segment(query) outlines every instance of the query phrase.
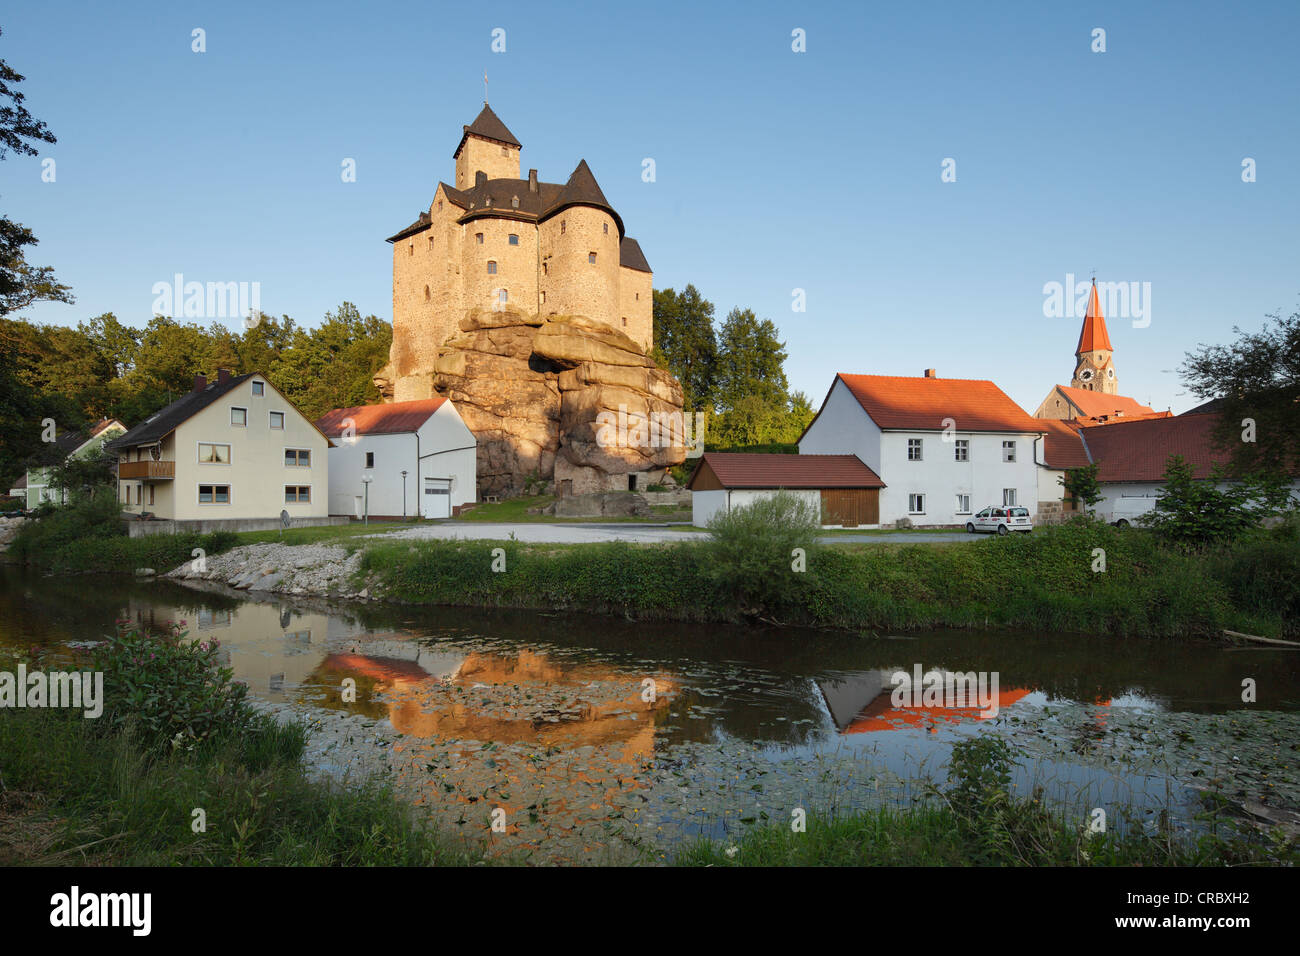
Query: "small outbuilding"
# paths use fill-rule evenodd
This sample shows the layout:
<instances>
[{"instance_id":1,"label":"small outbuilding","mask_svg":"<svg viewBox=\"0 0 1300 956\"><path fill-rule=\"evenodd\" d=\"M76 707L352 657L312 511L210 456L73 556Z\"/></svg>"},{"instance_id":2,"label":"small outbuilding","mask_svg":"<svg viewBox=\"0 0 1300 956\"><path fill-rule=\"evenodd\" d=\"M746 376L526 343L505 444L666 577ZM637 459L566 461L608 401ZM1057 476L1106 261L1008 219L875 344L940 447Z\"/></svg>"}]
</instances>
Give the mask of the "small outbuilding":
<instances>
[{"instance_id":1,"label":"small outbuilding","mask_svg":"<svg viewBox=\"0 0 1300 956\"><path fill-rule=\"evenodd\" d=\"M329 454L329 514L389 519L409 517L446 518L456 516L465 505L476 501L477 441L450 401L444 397L423 400L335 409L318 419L315 425L331 439Z\"/></svg>"},{"instance_id":2,"label":"small outbuilding","mask_svg":"<svg viewBox=\"0 0 1300 956\"><path fill-rule=\"evenodd\" d=\"M715 514L747 505L783 490L792 492L820 509L824 527L867 527L879 525L879 494L885 483L858 456L853 454L823 455L725 453L705 453L686 486L692 493L693 525L703 528Z\"/></svg>"}]
</instances>

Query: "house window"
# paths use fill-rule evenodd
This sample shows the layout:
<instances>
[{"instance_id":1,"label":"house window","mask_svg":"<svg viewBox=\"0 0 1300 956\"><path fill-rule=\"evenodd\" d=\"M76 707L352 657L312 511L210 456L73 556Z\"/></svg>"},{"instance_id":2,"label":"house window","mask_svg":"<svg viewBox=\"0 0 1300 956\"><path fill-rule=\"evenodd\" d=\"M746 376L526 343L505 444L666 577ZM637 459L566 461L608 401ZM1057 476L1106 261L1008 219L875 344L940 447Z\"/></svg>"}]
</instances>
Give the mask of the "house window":
<instances>
[{"instance_id":1,"label":"house window","mask_svg":"<svg viewBox=\"0 0 1300 956\"><path fill-rule=\"evenodd\" d=\"M231 459L231 448L230 444L198 443L198 463L211 464L229 464Z\"/></svg>"},{"instance_id":2,"label":"house window","mask_svg":"<svg viewBox=\"0 0 1300 956\"><path fill-rule=\"evenodd\" d=\"M1011 507L1017 505L1016 496L1016 488L1005 488L1003 491L1003 507Z\"/></svg>"},{"instance_id":3,"label":"house window","mask_svg":"<svg viewBox=\"0 0 1300 956\"><path fill-rule=\"evenodd\" d=\"M1016 442L1012 440L1002 442L1002 456L1004 462L1016 462Z\"/></svg>"},{"instance_id":4,"label":"house window","mask_svg":"<svg viewBox=\"0 0 1300 956\"><path fill-rule=\"evenodd\" d=\"M366 452L365 465L366 468L374 468L374 452L370 452Z\"/></svg>"},{"instance_id":5,"label":"house window","mask_svg":"<svg viewBox=\"0 0 1300 956\"><path fill-rule=\"evenodd\" d=\"M496 274L497 270L497 263L494 261L488 261L487 266L487 270L488 274Z\"/></svg>"},{"instance_id":6,"label":"house window","mask_svg":"<svg viewBox=\"0 0 1300 956\"><path fill-rule=\"evenodd\" d=\"M481 232L476 234L476 243L480 245L484 243L484 236Z\"/></svg>"},{"instance_id":7,"label":"house window","mask_svg":"<svg viewBox=\"0 0 1300 956\"><path fill-rule=\"evenodd\" d=\"M151 484L147 486L147 504L151 506L155 505L155 486Z\"/></svg>"},{"instance_id":8,"label":"house window","mask_svg":"<svg viewBox=\"0 0 1300 956\"><path fill-rule=\"evenodd\" d=\"M516 247L519 243L519 239L517 234L510 234L508 238L508 244Z\"/></svg>"},{"instance_id":9,"label":"house window","mask_svg":"<svg viewBox=\"0 0 1300 956\"><path fill-rule=\"evenodd\" d=\"M136 502L137 506L142 505L142 485L136 484ZM48 501L52 499L46 494L44 500Z\"/></svg>"},{"instance_id":10,"label":"house window","mask_svg":"<svg viewBox=\"0 0 1300 956\"><path fill-rule=\"evenodd\" d=\"M251 383L252 391L252 395L255 397L262 397L264 394L264 383L259 381L255 381Z\"/></svg>"},{"instance_id":11,"label":"house window","mask_svg":"<svg viewBox=\"0 0 1300 956\"><path fill-rule=\"evenodd\" d=\"M285 486L285 503L310 503L310 486Z\"/></svg>"},{"instance_id":12,"label":"house window","mask_svg":"<svg viewBox=\"0 0 1300 956\"><path fill-rule=\"evenodd\" d=\"M247 409L239 407L231 407L230 416L231 426L246 427L247 423Z\"/></svg>"},{"instance_id":13,"label":"house window","mask_svg":"<svg viewBox=\"0 0 1300 956\"><path fill-rule=\"evenodd\" d=\"M969 460L969 440L955 440L954 460L960 462L965 462Z\"/></svg>"},{"instance_id":14,"label":"house window","mask_svg":"<svg viewBox=\"0 0 1300 956\"><path fill-rule=\"evenodd\" d=\"M294 449L290 448L285 450L285 459L284 463L286 467L311 467L311 451L308 449Z\"/></svg>"},{"instance_id":15,"label":"house window","mask_svg":"<svg viewBox=\"0 0 1300 956\"><path fill-rule=\"evenodd\" d=\"M914 514L924 514L924 504L925 494L909 494L909 513Z\"/></svg>"},{"instance_id":16,"label":"house window","mask_svg":"<svg viewBox=\"0 0 1300 956\"><path fill-rule=\"evenodd\" d=\"M908 439L907 444L907 459L910 461L918 461L922 460L922 439Z\"/></svg>"},{"instance_id":17,"label":"house window","mask_svg":"<svg viewBox=\"0 0 1300 956\"><path fill-rule=\"evenodd\" d=\"M123 485L123 500L126 505L130 505L131 501L131 489L129 485Z\"/></svg>"},{"instance_id":18,"label":"house window","mask_svg":"<svg viewBox=\"0 0 1300 956\"><path fill-rule=\"evenodd\" d=\"M283 412L277 411L273 411L269 413L269 428L276 430L283 430L285 426L285 416Z\"/></svg>"},{"instance_id":19,"label":"house window","mask_svg":"<svg viewBox=\"0 0 1300 956\"><path fill-rule=\"evenodd\" d=\"M956 494L956 512L959 514L970 514L970 494Z\"/></svg>"},{"instance_id":20,"label":"house window","mask_svg":"<svg viewBox=\"0 0 1300 956\"><path fill-rule=\"evenodd\" d=\"M208 485L198 485L198 500L200 504L230 504L230 485Z\"/></svg>"},{"instance_id":21,"label":"house window","mask_svg":"<svg viewBox=\"0 0 1300 956\"><path fill-rule=\"evenodd\" d=\"M590 265L596 263L597 256L597 252L589 252L588 257L588 261Z\"/></svg>"}]
</instances>

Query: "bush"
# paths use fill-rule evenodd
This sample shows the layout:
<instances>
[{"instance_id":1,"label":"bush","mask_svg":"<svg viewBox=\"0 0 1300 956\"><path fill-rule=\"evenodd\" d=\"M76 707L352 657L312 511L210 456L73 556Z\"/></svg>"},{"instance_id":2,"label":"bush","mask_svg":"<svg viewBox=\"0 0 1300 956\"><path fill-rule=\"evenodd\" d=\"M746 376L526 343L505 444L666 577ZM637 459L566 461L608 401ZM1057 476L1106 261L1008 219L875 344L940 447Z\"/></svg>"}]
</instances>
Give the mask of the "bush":
<instances>
[{"instance_id":1,"label":"bush","mask_svg":"<svg viewBox=\"0 0 1300 956\"><path fill-rule=\"evenodd\" d=\"M87 496L76 496L71 503L59 508L45 502L36 510L34 519L23 523L10 547L10 552L20 560L36 563L73 543L90 539L100 539L126 535L120 518L121 506L111 495L99 494Z\"/></svg>"},{"instance_id":2,"label":"bush","mask_svg":"<svg viewBox=\"0 0 1300 956\"><path fill-rule=\"evenodd\" d=\"M780 491L773 495L714 515L708 526L711 538L706 551L706 573L723 595L733 599L742 614L750 615L778 613L799 602L797 594L808 586L808 560L816 547L821 525L821 509L789 491ZM797 566L796 548L802 551L802 566Z\"/></svg>"}]
</instances>

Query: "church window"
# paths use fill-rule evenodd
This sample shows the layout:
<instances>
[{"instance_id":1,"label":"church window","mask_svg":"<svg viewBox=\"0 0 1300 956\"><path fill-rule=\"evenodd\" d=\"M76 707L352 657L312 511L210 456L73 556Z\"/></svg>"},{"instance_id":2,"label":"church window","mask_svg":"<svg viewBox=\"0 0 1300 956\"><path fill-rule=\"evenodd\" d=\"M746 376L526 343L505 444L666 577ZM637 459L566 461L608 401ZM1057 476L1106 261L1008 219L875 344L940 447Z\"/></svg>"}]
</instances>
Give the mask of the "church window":
<instances>
[{"instance_id":1,"label":"church window","mask_svg":"<svg viewBox=\"0 0 1300 956\"><path fill-rule=\"evenodd\" d=\"M481 232L476 234L476 243L480 245L484 243L484 236Z\"/></svg>"},{"instance_id":2,"label":"church window","mask_svg":"<svg viewBox=\"0 0 1300 956\"><path fill-rule=\"evenodd\" d=\"M496 274L497 270L497 263L494 261L488 261L487 266L487 270L488 274Z\"/></svg>"},{"instance_id":3,"label":"church window","mask_svg":"<svg viewBox=\"0 0 1300 956\"><path fill-rule=\"evenodd\" d=\"M509 245L516 246L519 244L519 238L517 234L510 234L508 239Z\"/></svg>"},{"instance_id":4,"label":"church window","mask_svg":"<svg viewBox=\"0 0 1300 956\"><path fill-rule=\"evenodd\" d=\"M596 252L589 252L588 256L588 260L589 264L593 264L596 262L597 256Z\"/></svg>"}]
</instances>

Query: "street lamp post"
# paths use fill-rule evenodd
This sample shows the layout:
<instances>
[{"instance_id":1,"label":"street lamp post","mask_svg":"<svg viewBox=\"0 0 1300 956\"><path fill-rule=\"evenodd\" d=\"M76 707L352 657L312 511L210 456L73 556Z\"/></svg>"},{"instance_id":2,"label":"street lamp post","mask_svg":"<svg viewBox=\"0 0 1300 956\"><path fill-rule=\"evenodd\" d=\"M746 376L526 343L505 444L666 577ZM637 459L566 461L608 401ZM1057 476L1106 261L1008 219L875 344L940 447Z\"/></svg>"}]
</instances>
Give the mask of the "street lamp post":
<instances>
[{"instance_id":1,"label":"street lamp post","mask_svg":"<svg viewBox=\"0 0 1300 956\"><path fill-rule=\"evenodd\" d=\"M406 478L408 473L405 469L401 471L403 490L403 521L406 521L406 508L407 500L405 496Z\"/></svg>"},{"instance_id":2,"label":"street lamp post","mask_svg":"<svg viewBox=\"0 0 1300 956\"><path fill-rule=\"evenodd\" d=\"M364 485L364 501L363 522L365 526L368 526L368 495L369 485L373 480L371 476L366 476L361 479Z\"/></svg>"}]
</instances>

